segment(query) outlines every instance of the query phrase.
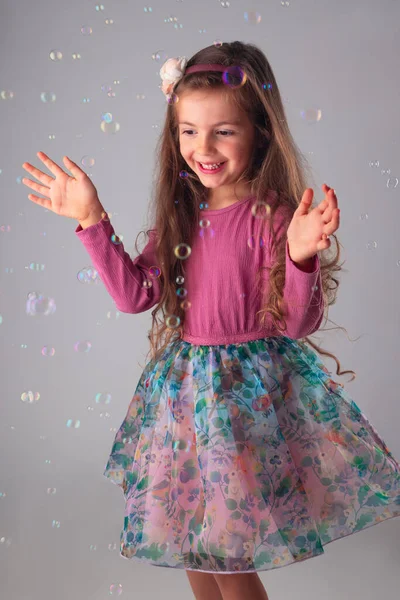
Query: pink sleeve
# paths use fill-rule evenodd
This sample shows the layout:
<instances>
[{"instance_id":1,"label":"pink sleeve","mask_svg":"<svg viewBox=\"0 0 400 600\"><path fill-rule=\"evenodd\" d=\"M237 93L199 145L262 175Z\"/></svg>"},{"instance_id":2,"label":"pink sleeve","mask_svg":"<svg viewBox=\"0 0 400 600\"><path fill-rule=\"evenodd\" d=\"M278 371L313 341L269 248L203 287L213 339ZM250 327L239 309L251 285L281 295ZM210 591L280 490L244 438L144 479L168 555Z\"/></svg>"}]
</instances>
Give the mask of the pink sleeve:
<instances>
[{"instance_id":1,"label":"pink sleeve","mask_svg":"<svg viewBox=\"0 0 400 600\"><path fill-rule=\"evenodd\" d=\"M84 229L79 224L75 232L87 251L93 264L106 288L115 303L116 308L122 312L135 314L149 310L161 299L161 282L159 277L151 277L148 270L152 266L158 267L155 251L156 231L152 229L149 234L149 240L142 253L133 260L125 250L122 243L116 244L111 240L115 232L109 220L102 219L97 223ZM143 283L147 279L152 282L152 287L143 287Z\"/></svg>"},{"instance_id":2,"label":"pink sleeve","mask_svg":"<svg viewBox=\"0 0 400 600\"><path fill-rule=\"evenodd\" d=\"M317 331L322 321L324 312L324 301L322 291L322 282L320 268L320 262L318 254L313 256L311 268L311 272L306 272L300 269L292 260L290 256L288 242L286 238L286 270L285 275L284 298L286 309L286 314L285 318L287 327L285 336L286 335L292 339L299 339L308 336ZM282 236L286 236L288 226L288 222L282 217L282 212L278 209L275 215L276 224L275 229L278 240Z\"/></svg>"}]
</instances>

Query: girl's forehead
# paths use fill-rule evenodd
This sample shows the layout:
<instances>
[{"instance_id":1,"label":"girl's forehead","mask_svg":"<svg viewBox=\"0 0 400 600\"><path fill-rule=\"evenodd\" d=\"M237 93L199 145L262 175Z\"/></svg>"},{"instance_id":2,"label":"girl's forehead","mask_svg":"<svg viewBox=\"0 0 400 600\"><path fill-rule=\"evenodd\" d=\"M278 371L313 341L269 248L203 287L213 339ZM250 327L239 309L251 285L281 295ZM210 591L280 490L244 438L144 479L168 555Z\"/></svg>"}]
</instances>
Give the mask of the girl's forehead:
<instances>
[{"instance_id":1,"label":"girl's forehead","mask_svg":"<svg viewBox=\"0 0 400 600\"><path fill-rule=\"evenodd\" d=\"M174 105L178 122L181 123L185 122L193 124L196 117L200 120L206 119L214 124L219 124L229 122L238 125L243 124L246 119L246 113L239 108L236 103L231 100L224 95L224 99L221 100L216 94L212 93L211 92L191 92L179 97L179 101Z\"/></svg>"}]
</instances>

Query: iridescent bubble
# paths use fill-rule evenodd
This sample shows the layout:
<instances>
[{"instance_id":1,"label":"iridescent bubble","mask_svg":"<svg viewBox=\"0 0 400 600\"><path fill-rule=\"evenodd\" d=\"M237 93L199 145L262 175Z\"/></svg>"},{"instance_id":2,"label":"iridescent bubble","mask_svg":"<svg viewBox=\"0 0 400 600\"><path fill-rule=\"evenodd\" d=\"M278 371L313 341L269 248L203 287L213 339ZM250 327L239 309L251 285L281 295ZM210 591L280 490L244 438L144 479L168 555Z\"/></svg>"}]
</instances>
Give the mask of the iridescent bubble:
<instances>
[{"instance_id":1,"label":"iridescent bubble","mask_svg":"<svg viewBox=\"0 0 400 600\"><path fill-rule=\"evenodd\" d=\"M45 269L45 265L43 264L35 263L31 263L27 266L25 266L26 271L27 270L34 271L44 271Z\"/></svg>"},{"instance_id":2,"label":"iridescent bubble","mask_svg":"<svg viewBox=\"0 0 400 600\"><path fill-rule=\"evenodd\" d=\"M308 123L314 123L319 122L322 118L322 111L321 109L313 108L309 108L304 110L300 111L300 115L302 119Z\"/></svg>"},{"instance_id":3,"label":"iridescent bubble","mask_svg":"<svg viewBox=\"0 0 400 600\"><path fill-rule=\"evenodd\" d=\"M162 64L167 60L168 56L168 55L165 51L161 50L153 54L152 55L152 59L157 62Z\"/></svg>"},{"instance_id":4,"label":"iridescent bubble","mask_svg":"<svg viewBox=\"0 0 400 600\"><path fill-rule=\"evenodd\" d=\"M72 419L68 419L66 423L67 428L74 428L76 429L80 427L80 421L78 420Z\"/></svg>"},{"instance_id":5,"label":"iridescent bubble","mask_svg":"<svg viewBox=\"0 0 400 600\"><path fill-rule=\"evenodd\" d=\"M40 398L40 394L38 392L34 392L30 390L29 391L23 392L21 395L21 401L25 403L31 404L36 403L38 402Z\"/></svg>"},{"instance_id":6,"label":"iridescent bubble","mask_svg":"<svg viewBox=\"0 0 400 600\"><path fill-rule=\"evenodd\" d=\"M272 83L268 82L269 83L263 83L262 87L264 88L262 89L267 89L271 90L273 86L272 87Z\"/></svg>"},{"instance_id":7,"label":"iridescent bubble","mask_svg":"<svg viewBox=\"0 0 400 600\"><path fill-rule=\"evenodd\" d=\"M184 282L184 277L181 275L179 275L178 277L177 275L176 282L178 285L182 285Z\"/></svg>"},{"instance_id":8,"label":"iridescent bubble","mask_svg":"<svg viewBox=\"0 0 400 600\"><path fill-rule=\"evenodd\" d=\"M161 271L159 267L155 266L151 266L148 271L149 271L149 276L152 278L156 278L160 277L161 273Z\"/></svg>"},{"instance_id":9,"label":"iridescent bubble","mask_svg":"<svg viewBox=\"0 0 400 600\"><path fill-rule=\"evenodd\" d=\"M171 329L176 329L180 324L180 319L178 316L174 315L171 315L166 318L166 326Z\"/></svg>"},{"instance_id":10,"label":"iridescent bubble","mask_svg":"<svg viewBox=\"0 0 400 600\"><path fill-rule=\"evenodd\" d=\"M49 58L55 62L60 61L62 60L63 56L61 51L57 50L51 50L49 54Z\"/></svg>"},{"instance_id":11,"label":"iridescent bubble","mask_svg":"<svg viewBox=\"0 0 400 600\"><path fill-rule=\"evenodd\" d=\"M215 231L212 227L208 227L206 228L200 228L198 234L200 238L209 239L213 239L215 236Z\"/></svg>"},{"instance_id":12,"label":"iridescent bubble","mask_svg":"<svg viewBox=\"0 0 400 600\"><path fill-rule=\"evenodd\" d=\"M256 201L252 206L251 210L252 214L255 218L266 219L270 217L271 209L269 205L265 202L260 201Z\"/></svg>"},{"instance_id":13,"label":"iridescent bubble","mask_svg":"<svg viewBox=\"0 0 400 600\"><path fill-rule=\"evenodd\" d=\"M247 80L247 75L241 67L237 66L230 66L225 69L222 75L223 82L227 85L232 89L236 89L243 86Z\"/></svg>"},{"instance_id":14,"label":"iridescent bubble","mask_svg":"<svg viewBox=\"0 0 400 600\"><path fill-rule=\"evenodd\" d=\"M80 270L77 274L77 278L80 283L89 284L99 284L101 281L99 277L98 272L91 266L83 268L81 271Z\"/></svg>"},{"instance_id":15,"label":"iridescent bubble","mask_svg":"<svg viewBox=\"0 0 400 600\"><path fill-rule=\"evenodd\" d=\"M92 157L86 155L82 157L81 161L81 165L86 168L90 168L94 166L95 164L95 159Z\"/></svg>"},{"instance_id":16,"label":"iridescent bubble","mask_svg":"<svg viewBox=\"0 0 400 600\"><path fill-rule=\"evenodd\" d=\"M85 25L81 27L81 33L84 35L91 35L93 33L93 29L88 25Z\"/></svg>"},{"instance_id":17,"label":"iridescent bubble","mask_svg":"<svg viewBox=\"0 0 400 600\"><path fill-rule=\"evenodd\" d=\"M13 98L14 96L14 92L10 90L1 90L0 93L0 98L3 100L9 100Z\"/></svg>"},{"instance_id":18,"label":"iridescent bubble","mask_svg":"<svg viewBox=\"0 0 400 600\"><path fill-rule=\"evenodd\" d=\"M41 354L44 356L51 357L55 356L55 349L54 347L46 346L42 348Z\"/></svg>"},{"instance_id":19,"label":"iridescent bubble","mask_svg":"<svg viewBox=\"0 0 400 600\"><path fill-rule=\"evenodd\" d=\"M92 345L89 341L85 340L86 341L81 341L74 344L74 350L77 352L88 353L91 349Z\"/></svg>"},{"instance_id":20,"label":"iridescent bubble","mask_svg":"<svg viewBox=\"0 0 400 600\"><path fill-rule=\"evenodd\" d=\"M248 247L253 250L258 247L263 248L265 247L266 243L265 238L262 236L251 236L247 241Z\"/></svg>"},{"instance_id":21,"label":"iridescent bubble","mask_svg":"<svg viewBox=\"0 0 400 600\"><path fill-rule=\"evenodd\" d=\"M367 243L367 247L369 250L373 250L377 248L377 242L375 241L370 241Z\"/></svg>"},{"instance_id":22,"label":"iridescent bubble","mask_svg":"<svg viewBox=\"0 0 400 600\"><path fill-rule=\"evenodd\" d=\"M122 594L123 590L123 589L122 585L118 583L119 584L113 584L110 586L109 595L119 596Z\"/></svg>"},{"instance_id":23,"label":"iridescent bubble","mask_svg":"<svg viewBox=\"0 0 400 600\"><path fill-rule=\"evenodd\" d=\"M191 252L191 248L188 244L181 243L176 246L174 250L175 256L180 259L185 260L190 256Z\"/></svg>"},{"instance_id":24,"label":"iridescent bubble","mask_svg":"<svg viewBox=\"0 0 400 600\"><path fill-rule=\"evenodd\" d=\"M111 394L107 393L97 393L95 397L95 403L101 405L105 405L110 404L112 398Z\"/></svg>"},{"instance_id":25,"label":"iridescent bubble","mask_svg":"<svg viewBox=\"0 0 400 600\"><path fill-rule=\"evenodd\" d=\"M179 97L177 94L173 93L171 94L167 94L166 96L166 100L169 105L176 104L179 102Z\"/></svg>"},{"instance_id":26,"label":"iridescent bubble","mask_svg":"<svg viewBox=\"0 0 400 600\"><path fill-rule=\"evenodd\" d=\"M191 302L187 300L185 300L181 302L180 307L184 310L186 311L187 310L191 307Z\"/></svg>"},{"instance_id":27,"label":"iridescent bubble","mask_svg":"<svg viewBox=\"0 0 400 600\"><path fill-rule=\"evenodd\" d=\"M56 307L54 299L47 297L43 295L38 292L29 292L26 307L26 312L28 315L35 316L41 315L48 316L52 314L56 311Z\"/></svg>"},{"instance_id":28,"label":"iridescent bubble","mask_svg":"<svg viewBox=\"0 0 400 600\"><path fill-rule=\"evenodd\" d=\"M251 25L256 25L260 23L261 21L261 17L260 13L254 11L244 12L244 18L245 22Z\"/></svg>"},{"instance_id":29,"label":"iridescent bubble","mask_svg":"<svg viewBox=\"0 0 400 600\"><path fill-rule=\"evenodd\" d=\"M123 237L124 236L119 236L115 234L112 234L110 240L111 238L111 242L115 245L119 245L122 243Z\"/></svg>"}]
</instances>

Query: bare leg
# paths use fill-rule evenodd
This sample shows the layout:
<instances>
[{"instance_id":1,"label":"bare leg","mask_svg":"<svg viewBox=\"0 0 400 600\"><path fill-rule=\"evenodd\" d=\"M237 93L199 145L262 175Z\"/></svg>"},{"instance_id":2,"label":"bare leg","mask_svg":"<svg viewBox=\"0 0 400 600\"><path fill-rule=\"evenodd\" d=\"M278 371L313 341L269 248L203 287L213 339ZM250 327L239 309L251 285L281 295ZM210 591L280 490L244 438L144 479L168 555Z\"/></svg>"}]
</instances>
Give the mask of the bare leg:
<instances>
[{"instance_id":1,"label":"bare leg","mask_svg":"<svg viewBox=\"0 0 400 600\"><path fill-rule=\"evenodd\" d=\"M195 595L196 600L223 600L223 597L220 591L213 574L186 570L187 575L189 579L190 584Z\"/></svg>"},{"instance_id":2,"label":"bare leg","mask_svg":"<svg viewBox=\"0 0 400 600\"><path fill-rule=\"evenodd\" d=\"M236 574L218 574L214 575L217 583L222 594L223 600L245 600L249 599L254 600L269 600L267 593L257 573L240 573Z\"/></svg>"}]
</instances>

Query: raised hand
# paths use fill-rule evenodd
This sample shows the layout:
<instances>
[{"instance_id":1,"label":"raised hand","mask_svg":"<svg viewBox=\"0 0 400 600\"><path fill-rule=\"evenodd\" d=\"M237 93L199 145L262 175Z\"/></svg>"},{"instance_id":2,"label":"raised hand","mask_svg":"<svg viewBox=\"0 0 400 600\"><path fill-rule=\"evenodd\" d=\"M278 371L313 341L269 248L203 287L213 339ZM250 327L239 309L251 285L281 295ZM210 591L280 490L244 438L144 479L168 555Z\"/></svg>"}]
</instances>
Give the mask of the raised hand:
<instances>
[{"instance_id":1,"label":"raised hand","mask_svg":"<svg viewBox=\"0 0 400 600\"><path fill-rule=\"evenodd\" d=\"M41 198L33 194L27 195L30 200L60 215L80 221L86 221L95 211L102 207L96 189L89 177L73 162L66 155L62 160L73 176L69 175L43 152L38 152L37 155L55 177L54 178L34 167L29 163L23 163L22 167L42 183L40 184L26 178L21 179L23 184L46 197Z\"/></svg>"},{"instance_id":2,"label":"raised hand","mask_svg":"<svg viewBox=\"0 0 400 600\"><path fill-rule=\"evenodd\" d=\"M323 184L322 188L325 193L325 197L323 201L309 212L310 207L313 199L313 192L312 188L307 188L297 209L294 213L287 231L287 238L290 252L290 256L293 262L300 263L306 261L314 256L317 252L330 247L331 242L328 236L335 232L339 227L340 217L340 212L338 208L338 202L334 190Z\"/></svg>"}]
</instances>

